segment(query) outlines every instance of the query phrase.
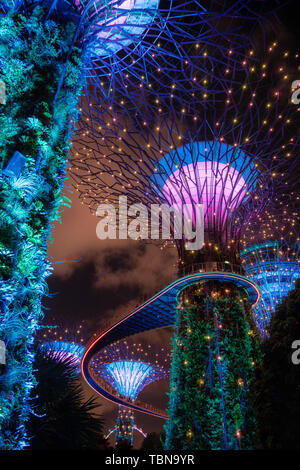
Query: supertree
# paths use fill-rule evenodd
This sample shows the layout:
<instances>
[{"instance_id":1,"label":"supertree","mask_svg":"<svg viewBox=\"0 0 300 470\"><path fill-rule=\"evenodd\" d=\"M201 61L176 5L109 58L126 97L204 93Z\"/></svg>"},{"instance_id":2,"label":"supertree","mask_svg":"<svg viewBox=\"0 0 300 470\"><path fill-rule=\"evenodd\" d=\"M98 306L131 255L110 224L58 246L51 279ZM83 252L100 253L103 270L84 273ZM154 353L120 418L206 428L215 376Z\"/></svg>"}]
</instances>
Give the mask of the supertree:
<instances>
[{"instance_id":1,"label":"supertree","mask_svg":"<svg viewBox=\"0 0 300 470\"><path fill-rule=\"evenodd\" d=\"M41 298L47 291L46 278L52 269L47 259L47 241L51 233L51 223L60 218L60 206L70 203L61 193L66 174L66 167L73 125L78 116L76 104L84 86L93 81L94 89L102 85L98 79L98 70L111 75L125 69L130 73L135 73L139 57L144 67L151 48L154 54L157 47L154 42L160 35L168 16L169 6L159 11L157 1L139 2L68 0L8 0L0 2L0 34L1 38L0 57L1 70L0 133L1 170L0 209L0 248L1 268L0 285L1 301L0 336L6 347L6 365L0 379L0 449L22 449L28 442L25 426L30 408L29 395L33 385L32 365L33 359L33 338L42 314ZM151 26L151 35L146 35Z\"/></svg>"},{"instance_id":2,"label":"supertree","mask_svg":"<svg viewBox=\"0 0 300 470\"><path fill-rule=\"evenodd\" d=\"M84 346L77 344L73 342L61 341L55 341L51 342L46 342L41 345L42 350L44 350L46 354L52 354L52 356L56 354L59 360L67 358L72 360L73 364L78 366L78 374L80 371L80 366L79 368L80 363L84 350Z\"/></svg>"},{"instance_id":3,"label":"supertree","mask_svg":"<svg viewBox=\"0 0 300 470\"><path fill-rule=\"evenodd\" d=\"M253 284L245 291L247 284L239 254L242 234L251 216L258 215L270 201L275 180L277 190L284 188L294 170L299 143L294 116L296 108L290 105L285 57L276 40L268 43L266 52L247 50L243 58L241 49L235 62L235 48L218 51L212 67L208 66L206 74L199 74L204 58L195 53L200 40L196 36L187 49L185 60L168 75L173 63L171 58L168 70L157 69L160 81L146 86L142 77L139 82L129 77L123 86L120 82L113 104L87 108L74 146L72 175L81 199L95 212L100 203L109 203L118 208L119 196L126 196L129 204L143 203L147 206L160 203L181 207L184 202L192 205L191 218L195 223L199 204L203 204L205 244L201 250L186 250L186 239L175 239L179 255L179 275L190 279L190 285L178 293L171 373L171 383L166 449L251 448L255 446L255 424L249 391L254 377L254 368L259 358L258 337L251 313L251 299L257 298ZM143 239L149 237L147 230L141 230ZM148 308L145 303L138 311ZM153 317L157 318L157 311L153 311ZM283 65L278 68L278 58ZM199 273L196 284L195 273Z\"/></svg>"},{"instance_id":4,"label":"supertree","mask_svg":"<svg viewBox=\"0 0 300 470\"><path fill-rule=\"evenodd\" d=\"M140 392L149 384L162 379L167 379L169 376L169 353L163 348L160 350L150 345L144 345L141 343L134 343L131 339L114 343L104 349L94 356L90 362L90 366L95 380L106 381L114 390L117 395L126 401L131 403L135 403ZM134 422L134 412L129 408L123 405L119 405L116 426L108 432L108 436L115 432L117 445L124 441L129 443L132 447L134 430L141 432L136 426Z\"/></svg>"},{"instance_id":5,"label":"supertree","mask_svg":"<svg viewBox=\"0 0 300 470\"><path fill-rule=\"evenodd\" d=\"M41 298L47 290L46 279L51 270L47 257L47 240L51 232L51 223L59 217L59 207L70 202L61 192L65 177L65 168L70 145L71 127L78 116L76 104L84 85L88 85L82 99L82 106L92 105L95 99L109 103L113 99L116 87L129 76L148 77L147 66L158 68L158 57L167 65L172 49L172 57L181 56L181 39L188 43L192 36L187 33L191 18L198 18L193 24L201 33L200 51L209 59L209 54L203 49L207 43L214 47L227 30L238 50L242 30L247 20L253 25L261 18L249 2L228 2L210 1L204 6L195 1L158 2L158 0L98 0L4 0L0 2L1 66L0 88L1 154L1 276L0 280L1 300L1 336L7 348L7 365L1 380L0 408L1 448L23 448L27 442L25 425L29 410L28 396L32 387L33 336L42 313Z\"/></svg>"},{"instance_id":6,"label":"supertree","mask_svg":"<svg viewBox=\"0 0 300 470\"><path fill-rule=\"evenodd\" d=\"M299 210L299 196L291 191L288 195L284 195L275 198L270 209L251 220L244 235L243 243L244 247L241 251L241 255L246 275L260 287L261 299L254 311L254 318L262 337L266 336L270 319L276 308L293 288L295 282L300 276L300 244L299 227L297 221Z\"/></svg>"},{"instance_id":7,"label":"supertree","mask_svg":"<svg viewBox=\"0 0 300 470\"><path fill-rule=\"evenodd\" d=\"M59 326L45 328L40 331L38 342L41 348L46 354L50 354L53 357L57 356L57 360L71 359L73 365L78 367L78 374L80 371L80 363L85 348L84 329L84 321L77 327L65 327Z\"/></svg>"}]
</instances>

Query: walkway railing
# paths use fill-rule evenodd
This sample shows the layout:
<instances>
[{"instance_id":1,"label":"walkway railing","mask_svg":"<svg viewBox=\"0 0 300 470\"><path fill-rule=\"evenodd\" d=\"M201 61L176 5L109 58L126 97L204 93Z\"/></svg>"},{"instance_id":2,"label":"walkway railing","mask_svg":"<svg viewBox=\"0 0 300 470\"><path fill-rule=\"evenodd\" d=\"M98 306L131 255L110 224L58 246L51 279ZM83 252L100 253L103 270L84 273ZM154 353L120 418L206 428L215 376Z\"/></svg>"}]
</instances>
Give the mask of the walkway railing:
<instances>
[{"instance_id":1,"label":"walkway railing","mask_svg":"<svg viewBox=\"0 0 300 470\"><path fill-rule=\"evenodd\" d=\"M225 272L237 274L244 275L244 269L239 265L234 264L229 262L224 262L213 261L209 262L186 265L179 268L176 279L190 274L194 274L198 272L202 273L203 272Z\"/></svg>"},{"instance_id":2,"label":"walkway railing","mask_svg":"<svg viewBox=\"0 0 300 470\"><path fill-rule=\"evenodd\" d=\"M144 410L164 416L166 416L166 411L162 410L151 405L140 400L136 400L133 402L129 399L127 399L122 396L105 380L100 376L92 369L89 366L89 372L94 381L102 388L112 396L122 400L124 406L132 404L136 405Z\"/></svg>"}]
</instances>

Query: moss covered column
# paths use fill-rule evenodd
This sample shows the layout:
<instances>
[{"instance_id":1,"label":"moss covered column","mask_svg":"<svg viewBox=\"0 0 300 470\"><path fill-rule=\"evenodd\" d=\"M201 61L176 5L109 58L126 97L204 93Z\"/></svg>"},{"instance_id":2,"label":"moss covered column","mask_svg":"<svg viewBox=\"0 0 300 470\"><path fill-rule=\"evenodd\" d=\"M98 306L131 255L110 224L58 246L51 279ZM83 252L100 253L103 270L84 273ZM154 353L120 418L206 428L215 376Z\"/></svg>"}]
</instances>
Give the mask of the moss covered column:
<instances>
[{"instance_id":1,"label":"moss covered column","mask_svg":"<svg viewBox=\"0 0 300 470\"><path fill-rule=\"evenodd\" d=\"M250 305L245 291L231 282L205 281L187 288L181 293L177 310L177 318L173 346L169 408L168 412L169 416L166 426L166 450L176 450L251 449L256 446L255 425L251 400L251 387L254 376L254 369L260 358L257 333L250 314Z\"/></svg>"}]
</instances>

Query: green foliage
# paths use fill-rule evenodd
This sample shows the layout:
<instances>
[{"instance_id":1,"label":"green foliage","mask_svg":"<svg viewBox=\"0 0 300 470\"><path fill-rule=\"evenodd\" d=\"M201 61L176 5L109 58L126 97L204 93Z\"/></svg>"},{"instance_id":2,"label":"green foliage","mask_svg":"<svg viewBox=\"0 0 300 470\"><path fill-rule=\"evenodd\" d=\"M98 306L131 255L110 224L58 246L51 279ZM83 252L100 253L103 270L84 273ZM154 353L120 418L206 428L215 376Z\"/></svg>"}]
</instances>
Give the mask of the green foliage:
<instances>
[{"instance_id":1,"label":"green foliage","mask_svg":"<svg viewBox=\"0 0 300 470\"><path fill-rule=\"evenodd\" d=\"M255 422L250 398L254 375L254 367L259 359L258 337L251 317L248 302L243 292L233 285L210 281L204 284L190 287L183 291L178 307L176 328L173 340L173 353L171 371L171 383L168 420L166 427L166 445L166 450L250 449L255 446Z\"/></svg>"},{"instance_id":2,"label":"green foliage","mask_svg":"<svg viewBox=\"0 0 300 470\"><path fill-rule=\"evenodd\" d=\"M33 338L42 314L41 298L47 291L46 277L50 274L50 264L47 260L47 241L51 233L51 223L59 218L59 208L63 201L61 194L65 176L71 132L70 121L77 117L76 105L82 84L82 66L81 51L75 47L70 48L75 28L74 24L64 22L58 17L47 21L44 9L39 7L25 17L19 13L10 13L0 17L0 80L4 81L6 92L6 102L0 105L0 314L0 338L5 342L7 350L7 364L0 378L0 449L18 449L28 445L26 425L30 408L29 394L34 381L32 370L33 353L32 348ZM3 172L16 150L26 156L26 163L20 176L8 176Z\"/></svg>"},{"instance_id":3,"label":"green foliage","mask_svg":"<svg viewBox=\"0 0 300 470\"><path fill-rule=\"evenodd\" d=\"M30 448L34 450L64 449L75 450L86 449L105 450L106 442L103 436L103 421L97 410L99 404L94 398L86 400L78 378L77 367L72 360L53 352L46 355L40 349L35 356L34 368L36 372L37 384L33 391L33 411L28 424L29 431L32 437Z\"/></svg>"},{"instance_id":4,"label":"green foliage","mask_svg":"<svg viewBox=\"0 0 300 470\"><path fill-rule=\"evenodd\" d=\"M257 380L255 390L255 405L258 425L259 437L264 449L295 449L300 450L299 430L300 414L300 365L293 364L291 359L293 351L291 347L293 342L300 339L300 280L298 280L295 287L277 308L271 320L269 328L269 337L263 342L263 361L257 372Z\"/></svg>"}]
</instances>

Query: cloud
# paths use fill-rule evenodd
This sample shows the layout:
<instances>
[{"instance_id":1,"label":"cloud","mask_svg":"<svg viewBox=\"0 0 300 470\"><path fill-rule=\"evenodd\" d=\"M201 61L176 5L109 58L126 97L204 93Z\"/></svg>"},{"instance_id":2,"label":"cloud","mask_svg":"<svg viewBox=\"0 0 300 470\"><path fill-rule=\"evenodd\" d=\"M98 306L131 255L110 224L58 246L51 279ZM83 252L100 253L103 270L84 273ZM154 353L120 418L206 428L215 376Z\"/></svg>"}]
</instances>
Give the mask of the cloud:
<instances>
[{"instance_id":1,"label":"cloud","mask_svg":"<svg viewBox=\"0 0 300 470\"><path fill-rule=\"evenodd\" d=\"M131 240L99 240L96 235L97 217L91 214L88 207L82 204L78 197L75 191L72 196L72 207L65 209L62 215L62 224L56 223L54 228L53 235L54 242L49 247L49 254L54 263L54 275L62 279L71 278L75 271L81 270L84 265L90 263L94 264L94 276L91 281L94 287L101 289L119 288L125 285L136 288L139 294L146 295L153 295L155 290L162 288L172 279L176 262L176 253L174 249L161 250L160 245Z\"/></svg>"},{"instance_id":2,"label":"cloud","mask_svg":"<svg viewBox=\"0 0 300 470\"><path fill-rule=\"evenodd\" d=\"M56 223L53 234L53 242L49 248L49 254L54 262L54 274L49 280L49 286L52 297L44 302L49 310L47 316L57 324L64 323L76 326L84 320L87 324L87 330L92 334L98 329L126 315L146 299L150 297L160 290L173 280L177 254L174 249L161 250L160 245L132 240L99 240L96 235L97 218L91 214L88 207L81 204L75 191L72 196L72 208L66 208L62 215L62 224Z\"/></svg>"}]
</instances>

